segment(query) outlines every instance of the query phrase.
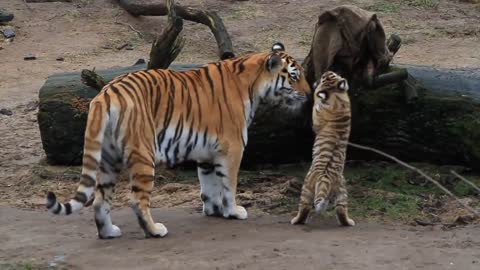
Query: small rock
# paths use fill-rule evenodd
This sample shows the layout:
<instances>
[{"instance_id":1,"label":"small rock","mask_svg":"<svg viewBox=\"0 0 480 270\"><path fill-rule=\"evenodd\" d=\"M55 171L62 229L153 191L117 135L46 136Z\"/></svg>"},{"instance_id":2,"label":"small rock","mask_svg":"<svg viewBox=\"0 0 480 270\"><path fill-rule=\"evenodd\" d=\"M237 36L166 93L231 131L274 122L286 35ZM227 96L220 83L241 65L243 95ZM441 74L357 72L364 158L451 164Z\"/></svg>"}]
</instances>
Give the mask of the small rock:
<instances>
[{"instance_id":1,"label":"small rock","mask_svg":"<svg viewBox=\"0 0 480 270\"><path fill-rule=\"evenodd\" d=\"M273 250L274 252L278 252L281 251L277 248L274 248Z\"/></svg>"},{"instance_id":2,"label":"small rock","mask_svg":"<svg viewBox=\"0 0 480 270\"><path fill-rule=\"evenodd\" d=\"M64 61L64 57L58 57L57 56L56 61Z\"/></svg>"},{"instance_id":3,"label":"small rock","mask_svg":"<svg viewBox=\"0 0 480 270\"><path fill-rule=\"evenodd\" d=\"M10 21L14 18L14 14L11 13L5 10L0 10L0 22L6 22Z\"/></svg>"},{"instance_id":4,"label":"small rock","mask_svg":"<svg viewBox=\"0 0 480 270\"><path fill-rule=\"evenodd\" d=\"M16 34L15 34L14 30L10 28L5 28L7 29L2 30L2 32L5 38L11 38L15 37Z\"/></svg>"},{"instance_id":5,"label":"small rock","mask_svg":"<svg viewBox=\"0 0 480 270\"><path fill-rule=\"evenodd\" d=\"M134 47L131 45L129 45L124 49L129 50L134 50Z\"/></svg>"},{"instance_id":6,"label":"small rock","mask_svg":"<svg viewBox=\"0 0 480 270\"><path fill-rule=\"evenodd\" d=\"M134 65L145 64L146 63L144 59L138 59L134 64Z\"/></svg>"},{"instance_id":7,"label":"small rock","mask_svg":"<svg viewBox=\"0 0 480 270\"><path fill-rule=\"evenodd\" d=\"M24 60L35 60L36 58L36 56L34 54L30 53L29 53L24 56Z\"/></svg>"},{"instance_id":8,"label":"small rock","mask_svg":"<svg viewBox=\"0 0 480 270\"><path fill-rule=\"evenodd\" d=\"M0 109L0 114L9 116L13 115L13 112L11 110L7 109L3 108L5 109Z\"/></svg>"}]
</instances>

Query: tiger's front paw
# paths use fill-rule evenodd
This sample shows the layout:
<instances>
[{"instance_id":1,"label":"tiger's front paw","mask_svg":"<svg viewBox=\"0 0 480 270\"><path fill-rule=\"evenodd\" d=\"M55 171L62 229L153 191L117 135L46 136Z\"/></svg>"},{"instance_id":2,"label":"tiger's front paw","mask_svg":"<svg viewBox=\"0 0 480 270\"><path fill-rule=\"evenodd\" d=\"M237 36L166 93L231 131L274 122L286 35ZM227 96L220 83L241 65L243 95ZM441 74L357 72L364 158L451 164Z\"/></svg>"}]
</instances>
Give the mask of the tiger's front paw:
<instances>
[{"instance_id":1,"label":"tiger's front paw","mask_svg":"<svg viewBox=\"0 0 480 270\"><path fill-rule=\"evenodd\" d=\"M235 207L232 212L233 213L224 213L224 217L227 218L232 218L237 219L244 220L248 218L248 214L245 208L241 206L235 206Z\"/></svg>"},{"instance_id":2,"label":"tiger's front paw","mask_svg":"<svg viewBox=\"0 0 480 270\"><path fill-rule=\"evenodd\" d=\"M111 239L119 237L123 234L122 233L119 227L115 225L111 225L111 227L107 228L106 227L106 226L102 228L102 231L97 233L97 236L101 239Z\"/></svg>"},{"instance_id":3,"label":"tiger's front paw","mask_svg":"<svg viewBox=\"0 0 480 270\"><path fill-rule=\"evenodd\" d=\"M146 234L146 238L151 238L149 237L158 238L165 237L168 233L168 231L165 225L161 223L155 223L154 226L155 227L151 233Z\"/></svg>"}]
</instances>

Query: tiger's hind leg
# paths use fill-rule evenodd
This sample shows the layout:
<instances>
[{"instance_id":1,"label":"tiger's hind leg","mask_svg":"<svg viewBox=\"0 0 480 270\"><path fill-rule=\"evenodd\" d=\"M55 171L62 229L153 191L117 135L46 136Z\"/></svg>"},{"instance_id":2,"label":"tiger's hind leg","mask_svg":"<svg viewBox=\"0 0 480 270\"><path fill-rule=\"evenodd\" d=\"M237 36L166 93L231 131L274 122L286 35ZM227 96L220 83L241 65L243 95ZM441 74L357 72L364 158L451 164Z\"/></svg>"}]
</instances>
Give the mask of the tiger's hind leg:
<instances>
[{"instance_id":1,"label":"tiger's hind leg","mask_svg":"<svg viewBox=\"0 0 480 270\"><path fill-rule=\"evenodd\" d=\"M150 203L151 195L154 185L154 165L153 154L146 154L149 150L143 149L141 150L134 150L130 152L128 165L127 163L131 181L131 193L130 204L136 215L140 226L143 230L146 238L153 237L157 238L160 237L164 237L168 232L166 227L161 223L156 223L154 222L150 212Z\"/></svg>"},{"instance_id":2,"label":"tiger's hind leg","mask_svg":"<svg viewBox=\"0 0 480 270\"><path fill-rule=\"evenodd\" d=\"M216 216L220 217L223 216L222 195L222 184L218 180L215 174L215 166L220 166L219 164L207 163L199 163L197 168L201 189L201 199L203 203L203 213L207 216Z\"/></svg>"},{"instance_id":3,"label":"tiger's hind leg","mask_svg":"<svg viewBox=\"0 0 480 270\"><path fill-rule=\"evenodd\" d=\"M304 182L301 193L300 197L299 208L297 215L291 220L291 224L295 225L298 224L306 224L308 220L310 211L311 211L313 202L314 194L312 191L311 183L307 183L308 181L308 174L307 177Z\"/></svg>"},{"instance_id":4,"label":"tiger's hind leg","mask_svg":"<svg viewBox=\"0 0 480 270\"><path fill-rule=\"evenodd\" d=\"M203 210L205 215L210 216L223 216L224 218L245 219L249 216L245 208L236 204L236 193L238 172L240 165L241 155L236 155L232 153L229 157L225 157L217 158L212 164L206 163L200 163L198 169L198 174L201 186L201 198L203 202Z\"/></svg>"},{"instance_id":5,"label":"tiger's hind leg","mask_svg":"<svg viewBox=\"0 0 480 270\"><path fill-rule=\"evenodd\" d=\"M348 195L346 187L345 180L343 176L341 176L338 193L337 194L335 202L335 208L338 222L343 226L355 226L355 223L353 219L351 219L348 215L348 205L347 201L348 199Z\"/></svg>"},{"instance_id":6,"label":"tiger's hind leg","mask_svg":"<svg viewBox=\"0 0 480 270\"><path fill-rule=\"evenodd\" d=\"M110 212L111 210L111 204L116 182L116 179L121 169L121 164L105 151L103 151L102 156L103 160L100 166L100 171L99 176L97 179L95 195L95 199L93 203L93 207L95 212L95 222L97 227L98 237L101 239L108 239L122 236L121 235L121 230L116 226L112 224Z\"/></svg>"}]
</instances>

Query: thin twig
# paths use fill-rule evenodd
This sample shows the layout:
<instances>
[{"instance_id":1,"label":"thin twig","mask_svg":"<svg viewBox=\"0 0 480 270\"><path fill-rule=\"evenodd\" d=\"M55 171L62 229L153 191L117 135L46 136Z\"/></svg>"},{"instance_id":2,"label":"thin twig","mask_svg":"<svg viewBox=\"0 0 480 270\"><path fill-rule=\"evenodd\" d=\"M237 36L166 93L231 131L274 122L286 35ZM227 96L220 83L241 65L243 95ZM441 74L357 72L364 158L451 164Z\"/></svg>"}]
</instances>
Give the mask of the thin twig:
<instances>
[{"instance_id":1,"label":"thin twig","mask_svg":"<svg viewBox=\"0 0 480 270\"><path fill-rule=\"evenodd\" d=\"M118 22L118 18L120 14L119 14L115 16L114 23L116 24L123 25L128 27L133 31L139 35L139 37L143 38L143 34L141 32L137 30L131 25L127 23L123 22Z\"/></svg>"},{"instance_id":2,"label":"thin twig","mask_svg":"<svg viewBox=\"0 0 480 270\"><path fill-rule=\"evenodd\" d=\"M454 171L455 170L450 170L451 173L468 184L476 190L480 195L480 188L474 184L474 183L468 180Z\"/></svg>"},{"instance_id":3,"label":"thin twig","mask_svg":"<svg viewBox=\"0 0 480 270\"><path fill-rule=\"evenodd\" d=\"M393 156L381 151L371 147L364 146L357 144L349 142L349 145L359 149L370 151L374 152L390 159L407 168L416 172L421 175L434 184L443 191L454 199L477 217L480 217L480 213L463 202L456 196L438 182L427 175L424 172L417 168L404 162Z\"/></svg>"},{"instance_id":4,"label":"thin twig","mask_svg":"<svg viewBox=\"0 0 480 270\"><path fill-rule=\"evenodd\" d=\"M25 5L28 10L32 10L31 9L26 0L23 0L23 1Z\"/></svg>"}]
</instances>

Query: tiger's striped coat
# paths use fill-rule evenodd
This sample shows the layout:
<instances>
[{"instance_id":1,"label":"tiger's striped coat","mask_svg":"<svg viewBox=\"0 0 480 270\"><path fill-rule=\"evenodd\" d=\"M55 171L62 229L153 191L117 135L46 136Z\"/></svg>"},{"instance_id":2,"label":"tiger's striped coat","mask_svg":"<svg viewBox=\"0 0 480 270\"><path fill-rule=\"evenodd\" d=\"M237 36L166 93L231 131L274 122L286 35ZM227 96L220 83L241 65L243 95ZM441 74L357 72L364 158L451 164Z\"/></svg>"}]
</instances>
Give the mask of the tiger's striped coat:
<instances>
[{"instance_id":1,"label":"tiger's striped coat","mask_svg":"<svg viewBox=\"0 0 480 270\"><path fill-rule=\"evenodd\" d=\"M244 148L247 144L247 129L253 118L258 105L265 101L290 110L299 110L305 102L310 91L301 67L292 57L277 48L285 48L277 45L270 52L253 54L206 65L196 70L181 72L169 70L148 70L129 73L113 80L91 101L86 128L81 180L74 198L65 204L59 203L53 193L47 194L47 208L55 214L70 214L83 208L95 190L94 210L99 239L121 236L120 228L112 224L110 215L111 203L117 176L124 167L128 170L131 183L131 204L146 237L164 237L168 229L161 223L155 223L150 213L150 195L153 189L155 164L164 163L171 167L183 161L190 160L198 162L198 175L200 182L204 213L209 216L221 216L227 218L247 219L247 211L236 204L235 198L238 172Z\"/></svg>"},{"instance_id":2,"label":"tiger's striped coat","mask_svg":"<svg viewBox=\"0 0 480 270\"><path fill-rule=\"evenodd\" d=\"M348 226L354 226L355 222L348 217L347 198L348 196L345 181L343 174L347 145L350 133L351 122L351 113L350 102L348 94L348 84L346 80L333 72L330 71L323 74L320 80L320 84L316 87L314 95L314 105L312 116L313 128L316 134L313 149L312 163L303 184L300 200L298 213L291 221L292 224L302 224L306 223L311 209L314 207L317 212L321 211L327 208L329 200L334 202L338 221L341 225Z\"/></svg>"}]
</instances>

